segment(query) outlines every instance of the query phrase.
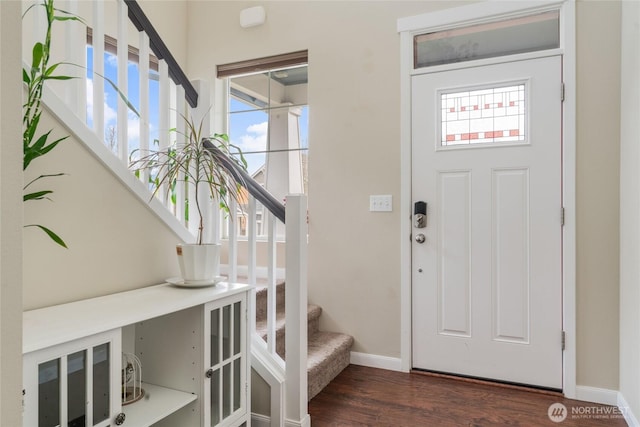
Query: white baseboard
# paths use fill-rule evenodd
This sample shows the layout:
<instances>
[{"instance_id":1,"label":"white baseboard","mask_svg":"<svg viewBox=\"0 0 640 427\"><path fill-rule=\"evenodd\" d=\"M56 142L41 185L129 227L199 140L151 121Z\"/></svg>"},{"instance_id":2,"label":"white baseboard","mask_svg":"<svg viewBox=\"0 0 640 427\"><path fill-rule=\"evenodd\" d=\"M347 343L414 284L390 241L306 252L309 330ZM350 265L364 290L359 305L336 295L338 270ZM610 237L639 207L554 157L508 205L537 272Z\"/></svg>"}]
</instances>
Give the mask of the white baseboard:
<instances>
[{"instance_id":1,"label":"white baseboard","mask_svg":"<svg viewBox=\"0 0 640 427\"><path fill-rule=\"evenodd\" d=\"M251 425L254 427L270 427L270 417L261 414L253 413L251 415Z\"/></svg>"},{"instance_id":2,"label":"white baseboard","mask_svg":"<svg viewBox=\"0 0 640 427\"><path fill-rule=\"evenodd\" d=\"M576 392L575 399L578 400L616 406L618 405L618 390L613 390L593 387L587 386L581 386L577 385L576 388Z\"/></svg>"},{"instance_id":3,"label":"white baseboard","mask_svg":"<svg viewBox=\"0 0 640 427\"><path fill-rule=\"evenodd\" d=\"M396 371L402 371L402 362L400 358L393 358L391 357L365 353L351 352L350 359L350 363L356 365L389 370Z\"/></svg>"},{"instance_id":4,"label":"white baseboard","mask_svg":"<svg viewBox=\"0 0 640 427\"><path fill-rule=\"evenodd\" d=\"M308 414L300 421L294 421L287 419L285 421L285 427L311 427L311 419L309 415Z\"/></svg>"},{"instance_id":5,"label":"white baseboard","mask_svg":"<svg viewBox=\"0 0 640 427\"><path fill-rule=\"evenodd\" d=\"M629 427L640 427L640 423L634 413L632 412L630 407L622 393L618 392L617 406L623 411L625 421L626 421Z\"/></svg>"}]
</instances>

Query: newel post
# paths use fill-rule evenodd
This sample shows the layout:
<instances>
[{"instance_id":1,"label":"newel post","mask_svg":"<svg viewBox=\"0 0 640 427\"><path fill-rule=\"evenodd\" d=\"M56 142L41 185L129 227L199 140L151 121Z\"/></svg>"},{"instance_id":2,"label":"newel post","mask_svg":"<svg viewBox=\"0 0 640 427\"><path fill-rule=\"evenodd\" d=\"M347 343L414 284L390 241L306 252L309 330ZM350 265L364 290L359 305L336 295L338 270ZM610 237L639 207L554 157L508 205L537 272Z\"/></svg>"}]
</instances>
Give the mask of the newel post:
<instances>
[{"instance_id":1,"label":"newel post","mask_svg":"<svg viewBox=\"0 0 640 427\"><path fill-rule=\"evenodd\" d=\"M286 425L295 426L303 426L310 425L310 420L308 412L307 369L307 196L299 194L286 196L286 274L285 297L286 327L285 343L286 349Z\"/></svg>"}]
</instances>

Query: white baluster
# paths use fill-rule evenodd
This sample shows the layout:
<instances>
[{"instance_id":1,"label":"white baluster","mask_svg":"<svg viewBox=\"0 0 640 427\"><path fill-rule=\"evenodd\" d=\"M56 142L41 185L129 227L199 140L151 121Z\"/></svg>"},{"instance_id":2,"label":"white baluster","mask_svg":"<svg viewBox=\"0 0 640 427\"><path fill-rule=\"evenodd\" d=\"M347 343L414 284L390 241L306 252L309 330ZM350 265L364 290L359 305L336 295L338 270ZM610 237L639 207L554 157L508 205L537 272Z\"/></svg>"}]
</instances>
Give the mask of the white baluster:
<instances>
[{"instance_id":1,"label":"white baluster","mask_svg":"<svg viewBox=\"0 0 640 427\"><path fill-rule=\"evenodd\" d=\"M212 201L212 205L210 210L211 220L212 227L210 227L212 233L211 236L211 242L220 244L221 234L221 229L223 225L222 221L223 215L221 215L221 210L219 207L219 198L215 197Z\"/></svg>"},{"instance_id":2,"label":"white baluster","mask_svg":"<svg viewBox=\"0 0 640 427\"><path fill-rule=\"evenodd\" d=\"M286 418L298 423L308 418L307 407L307 398L308 394L307 385L307 225L306 221L307 199L305 195L288 195L286 203L286 266L285 311L287 332L285 336L286 344Z\"/></svg>"},{"instance_id":3,"label":"white baluster","mask_svg":"<svg viewBox=\"0 0 640 427\"><path fill-rule=\"evenodd\" d=\"M248 210L247 214L248 228L247 238L248 248L248 284L256 286L256 263L257 259L256 244L256 199L247 193L248 201ZM256 316L254 315L249 316L249 323L250 331L255 331L256 327ZM251 304L253 309L250 313L255 313L256 301L256 295L255 290L250 294Z\"/></svg>"},{"instance_id":4,"label":"white baluster","mask_svg":"<svg viewBox=\"0 0 640 427\"><path fill-rule=\"evenodd\" d=\"M186 104L184 96L184 90L182 86L177 86L175 91L176 101L176 107L174 119L176 132L172 134L176 141L176 145L178 149L185 146L186 141L186 124L183 117ZM180 172L176 186L176 198L175 215L180 220L183 225L188 226L186 219L185 200L187 195L185 187L185 174Z\"/></svg>"},{"instance_id":5,"label":"white baluster","mask_svg":"<svg viewBox=\"0 0 640 427\"><path fill-rule=\"evenodd\" d=\"M229 225L229 242L228 253L229 275L228 282L237 282L237 255L238 249L237 247L238 225L237 204L233 197L228 196L228 203L230 212Z\"/></svg>"},{"instance_id":6,"label":"white baluster","mask_svg":"<svg viewBox=\"0 0 640 427\"><path fill-rule=\"evenodd\" d=\"M77 77L65 83L65 99L68 105L83 122L86 122L86 70L83 68L86 64L86 27L82 22L76 21L69 21L65 22L66 54L69 62L81 67L67 67L66 75ZM75 0L68 0L65 6L67 11L76 17L78 14L78 2Z\"/></svg>"},{"instance_id":7,"label":"white baluster","mask_svg":"<svg viewBox=\"0 0 640 427\"><path fill-rule=\"evenodd\" d=\"M248 201L247 223L248 227L247 239L248 247L248 282L251 286L256 284L256 265L257 261L256 244L257 237L256 216L256 199L247 193Z\"/></svg>"},{"instance_id":8,"label":"white baluster","mask_svg":"<svg viewBox=\"0 0 640 427\"><path fill-rule=\"evenodd\" d=\"M120 91L126 98L128 93L128 11L127 7L123 0L118 0L117 5L117 36L118 42L117 53L118 73L117 84ZM117 128L118 154L122 162L128 166L129 151L128 134L128 107L124 101L120 96L116 95L118 100L117 107Z\"/></svg>"},{"instance_id":9,"label":"white baluster","mask_svg":"<svg viewBox=\"0 0 640 427\"><path fill-rule=\"evenodd\" d=\"M139 34L139 46L140 44L139 55L139 110L140 115L139 122L139 132L140 138L139 147L141 156L145 156L149 151L149 144L150 146L149 135L150 108L149 101L149 62L150 52L148 35L143 30ZM148 169L144 169L140 178L145 185L148 185L150 172Z\"/></svg>"},{"instance_id":10,"label":"white baluster","mask_svg":"<svg viewBox=\"0 0 640 427\"><path fill-rule=\"evenodd\" d=\"M159 125L160 127L158 137L159 142L158 151L166 152L170 144L169 128L171 113L171 85L169 76L167 63L163 60L159 60ZM170 202L170 197L167 196L168 183L163 183L157 194L159 195L161 201L165 203L168 208L173 212L175 212Z\"/></svg>"},{"instance_id":11,"label":"white baluster","mask_svg":"<svg viewBox=\"0 0 640 427\"><path fill-rule=\"evenodd\" d=\"M100 139L104 141L105 122L104 121L104 79L103 81L104 72L104 1L93 2L93 33L92 37L93 49L93 74L92 78L93 86L93 129Z\"/></svg>"},{"instance_id":12,"label":"white baluster","mask_svg":"<svg viewBox=\"0 0 640 427\"><path fill-rule=\"evenodd\" d=\"M277 247L276 236L276 218L271 212L265 209L267 216L268 238L267 242L268 248L268 263L267 268L268 272L267 311L267 344L270 354L276 354L276 344L275 340L276 334L276 306L277 302L276 275L276 251Z\"/></svg>"},{"instance_id":13,"label":"white baluster","mask_svg":"<svg viewBox=\"0 0 640 427\"><path fill-rule=\"evenodd\" d=\"M210 110L208 107L208 99L210 99L209 83L202 80L195 80L191 82L199 95L199 102L196 108L189 108L191 117L197 130L201 126L200 140L210 135ZM206 243L211 239L209 231L212 227L210 220L211 215L210 213L211 205L209 196L210 192L209 187L207 183L201 183L198 188L198 192L201 209L201 213L204 223L204 228L208 236L203 236ZM200 215L196 208L190 211L190 228L193 233L197 233L197 229L200 219ZM195 200L195 186L189 185L189 200Z\"/></svg>"}]
</instances>

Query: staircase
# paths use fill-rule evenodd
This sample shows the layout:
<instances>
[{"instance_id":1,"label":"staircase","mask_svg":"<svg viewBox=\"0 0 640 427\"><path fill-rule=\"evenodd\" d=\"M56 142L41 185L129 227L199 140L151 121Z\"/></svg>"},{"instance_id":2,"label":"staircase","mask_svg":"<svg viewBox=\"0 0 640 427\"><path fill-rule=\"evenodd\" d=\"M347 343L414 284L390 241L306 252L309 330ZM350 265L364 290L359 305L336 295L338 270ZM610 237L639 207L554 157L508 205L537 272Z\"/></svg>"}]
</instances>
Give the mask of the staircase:
<instances>
[{"instance_id":1,"label":"staircase","mask_svg":"<svg viewBox=\"0 0 640 427\"><path fill-rule=\"evenodd\" d=\"M196 193L186 179L177 186L173 197L160 193L150 201L149 175L133 174L129 168L129 128L139 128L139 149L149 150L150 108L158 109L159 137L156 143L159 150L169 150L172 143L179 143L185 132L185 117L210 118L204 121L203 134L210 135L211 89L208 81L189 80L136 0L116 0L101 2L84 2L68 0L64 6L72 15L86 5L90 20L64 21L66 29L52 49L71 64L87 64L87 26L91 24L92 66L92 112L87 113L87 85L85 71L78 72L77 78L57 87L46 87L43 93L43 103L56 120L61 123L135 195L161 220L185 242L194 241L200 219L220 226L207 228L221 230L226 211L221 212L216 202L208 203L202 213L185 209ZM220 165L232 176L240 175L247 191L244 209L247 223L247 250L246 265L238 266L238 234L231 231L228 238L226 274L231 282L237 282L239 267L244 267L250 283L255 283L258 267L266 270L269 288L278 296L269 313L267 309L267 289L258 291L256 319L259 331L251 331L252 368L270 385L271 425L311 426L307 403L348 365L353 337L318 330L321 307L308 306L306 316L304 311L307 304L307 223L308 213L306 195L288 194L286 206L245 173L233 166L234 162L229 161ZM140 105L137 123L129 123L129 104L121 99L117 101L117 129L115 147L109 147L105 140L105 112L107 96L105 89L105 49L107 37L104 30L115 27L115 42L137 39L139 73L135 79ZM285 317L285 284L276 285L277 226L285 229L285 249L284 270L287 283L287 312ZM123 98L127 98L129 49L117 49L117 84ZM24 26L23 37L27 46L40 41L37 30L45 17L31 12L29 24ZM157 59L158 106L148 93L151 78L147 59L152 52ZM263 224L268 224L267 239L257 242L257 202L266 208ZM235 200L230 199L228 215L232 223L238 222L238 207ZM258 244L267 250L268 265L257 265ZM220 232L205 238L212 241L221 241ZM42 0L23 1L25 9ZM269 337L269 343L263 346L258 334ZM215 153L215 148L203 140L203 147ZM175 128L175 141L170 141L169 128ZM285 347L290 349L288 361L283 363ZM114 3L107 7L116 14L105 14L105 3ZM289 327L285 343L285 321ZM33 63L29 57L24 66ZM305 318L307 322L307 337L305 333ZM271 326L267 334L266 322ZM104 21L109 16L109 27ZM130 22L137 31L131 31ZM307 386L308 396L303 395Z\"/></svg>"},{"instance_id":2,"label":"staircase","mask_svg":"<svg viewBox=\"0 0 640 427\"><path fill-rule=\"evenodd\" d=\"M322 313L322 308L316 305L310 304L307 307L308 343L307 374L308 378L308 399L310 400L314 397L336 377L350 362L350 351L354 340L351 336L339 333L322 331L319 330L319 320ZM275 348L278 355L285 360L285 282L276 285L276 339ZM267 336L267 304L268 288L259 286L256 292L256 331L266 342Z\"/></svg>"}]
</instances>

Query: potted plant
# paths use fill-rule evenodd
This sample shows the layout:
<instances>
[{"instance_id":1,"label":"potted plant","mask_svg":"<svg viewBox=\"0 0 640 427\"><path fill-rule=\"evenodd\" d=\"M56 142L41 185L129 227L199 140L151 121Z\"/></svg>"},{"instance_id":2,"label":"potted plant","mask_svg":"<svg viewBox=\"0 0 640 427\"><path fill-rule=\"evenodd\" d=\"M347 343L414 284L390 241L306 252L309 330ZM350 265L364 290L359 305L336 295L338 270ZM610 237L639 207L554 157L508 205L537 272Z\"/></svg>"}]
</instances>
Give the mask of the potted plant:
<instances>
[{"instance_id":1,"label":"potted plant","mask_svg":"<svg viewBox=\"0 0 640 427\"><path fill-rule=\"evenodd\" d=\"M213 200L218 202L221 209L228 213L230 209L228 202L232 199L239 201L240 188L243 184L242 176L235 174L230 174L224 166L231 162L245 172L247 163L239 147L231 144L227 134L215 134L208 138L202 138L202 121L197 127L193 121L182 115L186 124L185 141L176 142L166 150L150 150L147 154L138 150L132 152L130 166L138 176L143 169L149 171L149 181L154 187L152 198L160 191L166 192L166 200L171 200L175 203L184 203L187 216L194 206L198 214L198 224L196 242L192 244L178 244L176 248L182 279L179 285L190 286L205 286L215 284L219 274L220 244L203 241L205 222L202 215L202 204ZM176 200L176 187L180 182L195 187L195 196L193 200ZM204 144L213 145L216 149L207 148Z\"/></svg>"},{"instance_id":2,"label":"potted plant","mask_svg":"<svg viewBox=\"0 0 640 427\"><path fill-rule=\"evenodd\" d=\"M26 90L26 99L23 104L23 171L27 170L31 162L45 155L55 148L58 144L68 138L68 136L56 138L51 136L53 129L43 132L39 125L43 110L42 98L45 82L52 80L69 80L73 77L57 74L57 69L62 63L49 64L52 39L53 23L57 21L82 21L79 17L60 10L54 7L54 0L44 0L39 4L31 5L24 14L36 7L44 7L46 19L46 28L44 41L35 43L32 49L32 61L29 67L23 68L23 80ZM42 174L32 180L24 186L25 193L23 197L23 202L39 200L50 200L53 190L40 190L32 191L30 187L44 179L61 176L65 173L56 173L52 174ZM46 233L54 242L63 247L68 247L62 238L49 228L39 224L28 224L23 227L36 227Z\"/></svg>"},{"instance_id":3,"label":"potted plant","mask_svg":"<svg viewBox=\"0 0 640 427\"><path fill-rule=\"evenodd\" d=\"M81 17L60 9L54 6L54 0L42 0L29 6L23 14L23 18L31 9L43 8L46 19L46 23L44 40L36 42L33 46L31 52L32 56L30 64L23 68L23 81L25 85L26 97L23 104L23 171L26 171L33 161L44 156L57 147L59 143L67 139L69 135L57 138L52 136L54 129L43 131L40 125L40 120L45 106L42 101L45 84L49 81L65 81L75 79L76 77L60 74L60 68L69 67L80 67L86 74L86 66L65 62L50 63L50 55L52 48L52 36L55 32L53 26L55 22L65 22L74 21L87 25ZM29 182L24 187L23 201L51 200L52 190L32 190L32 185L41 184L44 179L62 176L66 173L40 174ZM24 228L33 227L38 228L48 235L51 240L62 247L67 248L65 241L51 229L39 224L26 224ZM132 112L139 117L139 113L113 81L105 76L95 73L99 77L105 80L118 94Z\"/></svg>"}]
</instances>

